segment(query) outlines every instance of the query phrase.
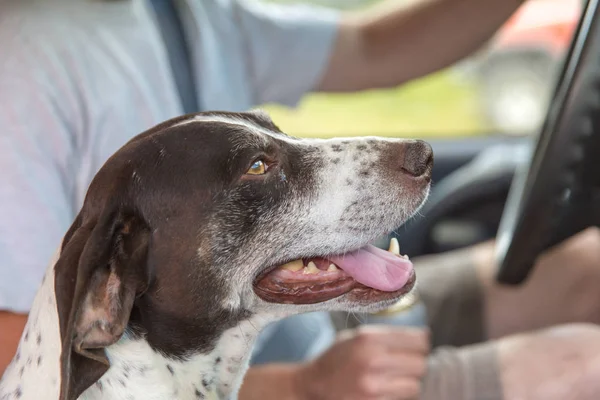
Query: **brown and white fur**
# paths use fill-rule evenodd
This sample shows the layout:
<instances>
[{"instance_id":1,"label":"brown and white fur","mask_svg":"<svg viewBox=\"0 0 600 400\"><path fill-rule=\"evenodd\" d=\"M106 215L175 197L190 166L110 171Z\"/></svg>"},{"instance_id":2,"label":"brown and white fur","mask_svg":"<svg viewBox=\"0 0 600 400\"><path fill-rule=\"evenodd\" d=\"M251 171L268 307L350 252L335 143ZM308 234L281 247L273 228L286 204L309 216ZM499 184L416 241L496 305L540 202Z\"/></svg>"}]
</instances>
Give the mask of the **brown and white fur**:
<instances>
[{"instance_id":1,"label":"brown and white fur","mask_svg":"<svg viewBox=\"0 0 600 400\"><path fill-rule=\"evenodd\" d=\"M0 382L0 399L103 400L225 399L237 394L255 337L266 324L292 314L321 310L376 311L395 303L402 294L351 292L320 303L293 305L264 301L252 290L258 274L293 259L351 252L400 226L420 208L430 190L431 148L419 141L366 138L323 140L298 139L283 134L263 112L237 113L214 112L189 115L170 120L134 138L109 159L91 183L83 207L64 238L60 251L49 267L38 292L16 356ZM264 159L270 168L262 177L244 174L256 159Z\"/></svg>"}]
</instances>

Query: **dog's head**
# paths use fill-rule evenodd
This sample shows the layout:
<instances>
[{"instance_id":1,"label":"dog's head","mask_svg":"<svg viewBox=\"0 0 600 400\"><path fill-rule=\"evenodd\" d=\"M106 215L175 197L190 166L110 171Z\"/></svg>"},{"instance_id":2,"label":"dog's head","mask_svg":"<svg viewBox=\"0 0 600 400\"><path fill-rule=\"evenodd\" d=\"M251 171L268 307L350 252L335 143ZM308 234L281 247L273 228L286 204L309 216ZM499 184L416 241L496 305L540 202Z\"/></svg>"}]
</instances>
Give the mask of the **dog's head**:
<instances>
[{"instance_id":1,"label":"dog's head","mask_svg":"<svg viewBox=\"0 0 600 400\"><path fill-rule=\"evenodd\" d=\"M272 317L322 309L333 310L374 311L390 305L411 288L414 278L410 261L368 245L370 241L397 228L417 211L429 192L432 153L429 146L420 141L369 138L329 140L299 140L283 134L264 113L204 113L168 121L134 138L107 161L90 185L84 205L64 239L61 256L55 268L57 301L63 345L61 398L74 398L105 372L108 365L103 349L117 341L127 329L130 335L142 335L157 350L174 358L209 349L223 332L257 313ZM73 379L70 372L77 370L81 378Z\"/></svg>"}]
</instances>

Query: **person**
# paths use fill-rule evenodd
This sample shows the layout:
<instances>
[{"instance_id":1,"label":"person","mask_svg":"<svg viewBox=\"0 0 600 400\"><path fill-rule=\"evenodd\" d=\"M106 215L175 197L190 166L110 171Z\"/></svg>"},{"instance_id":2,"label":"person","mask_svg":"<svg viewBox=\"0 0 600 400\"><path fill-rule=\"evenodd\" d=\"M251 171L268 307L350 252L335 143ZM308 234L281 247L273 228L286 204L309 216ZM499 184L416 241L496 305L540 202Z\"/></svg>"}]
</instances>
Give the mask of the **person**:
<instances>
[{"instance_id":1,"label":"person","mask_svg":"<svg viewBox=\"0 0 600 400\"><path fill-rule=\"evenodd\" d=\"M211 109L244 110L256 105L273 102L293 106L308 91L341 92L395 86L450 65L481 47L524 0L431 0L403 6L390 1L360 12L340 13L317 7L285 6L230 0L181 1L173 2L134 0L89 1L79 0L0 2L0 40L4 56L0 66L0 170L0 255L0 310L0 371L12 356L45 265L80 207L85 190L94 173L112 153L134 135L162 121L185 112ZM288 380L273 380L286 372L274 365L252 370L239 396L249 398L265 389L265 379L285 385ZM175 4L184 33L164 34L162 14L153 12ZM173 62L170 52L186 44L189 54L179 51L182 62ZM366 336L382 336L377 331Z\"/></svg>"}]
</instances>

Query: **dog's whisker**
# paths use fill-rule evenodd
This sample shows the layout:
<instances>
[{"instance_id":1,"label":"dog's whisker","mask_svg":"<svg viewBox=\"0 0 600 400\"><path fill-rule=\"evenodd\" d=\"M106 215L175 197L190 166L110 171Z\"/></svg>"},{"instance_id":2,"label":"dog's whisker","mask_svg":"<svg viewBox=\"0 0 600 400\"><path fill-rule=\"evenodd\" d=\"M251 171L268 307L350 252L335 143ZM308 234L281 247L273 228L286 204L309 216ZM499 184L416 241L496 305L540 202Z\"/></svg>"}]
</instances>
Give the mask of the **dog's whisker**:
<instances>
[{"instance_id":1,"label":"dog's whisker","mask_svg":"<svg viewBox=\"0 0 600 400\"><path fill-rule=\"evenodd\" d=\"M346 329L348 329L349 325L349 320L351 312L352 311L346 313L345 328Z\"/></svg>"},{"instance_id":2,"label":"dog's whisker","mask_svg":"<svg viewBox=\"0 0 600 400\"><path fill-rule=\"evenodd\" d=\"M246 352L251 346L250 340L247 337L247 336L242 329L241 324L238 328L240 332L241 337L243 338L245 343L245 346Z\"/></svg>"},{"instance_id":3,"label":"dog's whisker","mask_svg":"<svg viewBox=\"0 0 600 400\"><path fill-rule=\"evenodd\" d=\"M253 321L248 320L249 324L255 329L256 333L260 333L260 330L257 328L256 327L252 322Z\"/></svg>"},{"instance_id":4,"label":"dog's whisker","mask_svg":"<svg viewBox=\"0 0 600 400\"><path fill-rule=\"evenodd\" d=\"M356 319L357 320L358 320L361 325L364 325L366 321L362 319L361 318L355 311L352 311L353 315Z\"/></svg>"}]
</instances>

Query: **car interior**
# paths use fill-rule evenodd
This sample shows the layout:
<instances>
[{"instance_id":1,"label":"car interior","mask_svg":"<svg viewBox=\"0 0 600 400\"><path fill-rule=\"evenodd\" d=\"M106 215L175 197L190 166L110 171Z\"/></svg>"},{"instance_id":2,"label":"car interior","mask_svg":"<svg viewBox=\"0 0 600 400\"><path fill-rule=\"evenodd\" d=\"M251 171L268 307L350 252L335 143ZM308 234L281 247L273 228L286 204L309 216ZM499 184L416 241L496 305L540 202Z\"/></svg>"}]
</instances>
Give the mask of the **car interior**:
<instances>
[{"instance_id":1,"label":"car interior","mask_svg":"<svg viewBox=\"0 0 600 400\"><path fill-rule=\"evenodd\" d=\"M600 226L600 165L596 158L600 152L600 10L598 0L570 2L577 8L569 39L560 55L554 78L546 81L548 97L542 101L547 104L543 123L528 132L510 133L495 128L489 121L473 123L474 120L485 120L486 110L480 92L486 92L477 69L463 65L476 63L487 56L480 54L460 65L402 88L394 93L404 101L396 99L388 92L353 95L315 95L302 103L297 111L292 112L271 107L276 122L295 135L332 137L346 133L379 135L378 126L385 135L400 137L416 137L427 140L433 146L435 158L432 193L420 214L393 234L401 244L403 252L413 257L461 248L497 237L498 282L517 286L525 281L535 260L541 252L590 226ZM357 103L377 100L393 102L400 108L387 118L382 113L372 132L352 130L362 121L352 121L353 108ZM444 110L464 101L465 92L461 89L445 94L438 86L442 79L449 79L465 88L475 87L471 104L481 107L477 111L453 110L454 114L463 112L467 116L464 121L444 120ZM565 26L564 11L560 21L547 20L545 28L536 25L537 35L515 32L523 35L521 51L545 45L549 39L538 32L550 32L557 26ZM336 106L336 133L320 132L302 122L309 118L319 121L318 108ZM436 115L437 106L441 115L438 127L411 119L410 113ZM565 1L533 0L523 6L545 2L547 7L565 7ZM403 114L410 122L401 121L397 114ZM513 82L505 81L504 85L519 84L522 80ZM485 52L499 48L492 43ZM347 110L347 118L340 118L343 109ZM486 57L488 63L495 58L493 54ZM449 97L448 104L439 98ZM382 243L389 243L389 238L383 238ZM402 108L410 100L412 105Z\"/></svg>"},{"instance_id":2,"label":"car interior","mask_svg":"<svg viewBox=\"0 0 600 400\"><path fill-rule=\"evenodd\" d=\"M469 58L444 70L394 88L351 93L315 93L306 96L295 109L267 103L262 106L284 132L300 137L378 136L422 139L431 144L434 154L431 194L418 215L376 244L385 247L393 237L398 239L403 253L413 258L455 250L496 238L497 282L518 287L526 281L537 258L546 250L591 226L600 226L600 126L600 0L528 0L485 47ZM341 9L359 9L383 0L253 0L275 3L308 3ZM339 331L366 322L358 316L345 315L332 320ZM543 20L536 19L541 9L546 13ZM428 0L397 0L409 3Z\"/></svg>"}]
</instances>

